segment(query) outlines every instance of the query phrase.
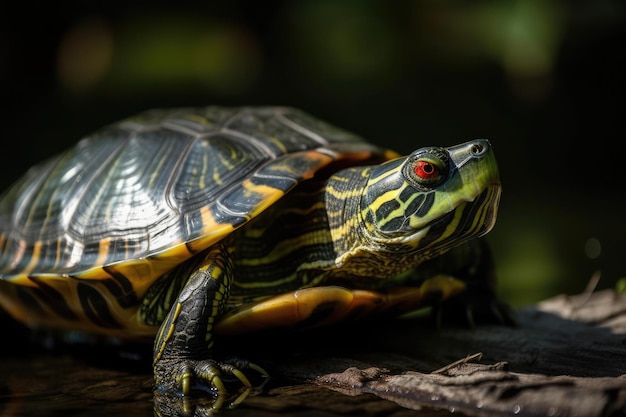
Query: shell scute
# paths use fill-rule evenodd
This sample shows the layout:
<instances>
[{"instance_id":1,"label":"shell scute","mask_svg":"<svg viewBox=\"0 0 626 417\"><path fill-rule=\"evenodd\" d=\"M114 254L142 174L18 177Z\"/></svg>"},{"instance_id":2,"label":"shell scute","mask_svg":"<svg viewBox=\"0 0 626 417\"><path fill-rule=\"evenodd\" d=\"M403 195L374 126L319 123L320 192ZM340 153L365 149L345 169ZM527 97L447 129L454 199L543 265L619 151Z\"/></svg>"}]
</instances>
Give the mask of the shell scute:
<instances>
[{"instance_id":1,"label":"shell scute","mask_svg":"<svg viewBox=\"0 0 626 417\"><path fill-rule=\"evenodd\" d=\"M272 204L300 182L336 160L365 160L374 153L383 154L380 150L361 141L358 137L291 108L205 108L149 111L107 127L83 139L73 148L33 168L0 198L0 279L17 281L19 276L99 277L104 266L113 265L126 276L134 276L135 264L152 264L149 280L220 240ZM132 278L133 286L145 286Z\"/></svg>"}]
</instances>

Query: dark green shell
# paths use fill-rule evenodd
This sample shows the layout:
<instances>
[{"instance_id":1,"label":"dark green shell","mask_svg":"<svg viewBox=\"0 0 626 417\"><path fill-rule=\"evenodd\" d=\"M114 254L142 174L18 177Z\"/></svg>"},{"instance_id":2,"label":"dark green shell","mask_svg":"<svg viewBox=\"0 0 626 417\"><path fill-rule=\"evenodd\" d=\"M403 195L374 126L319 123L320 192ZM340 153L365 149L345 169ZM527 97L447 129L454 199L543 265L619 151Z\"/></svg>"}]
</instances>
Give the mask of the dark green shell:
<instances>
[{"instance_id":1,"label":"dark green shell","mask_svg":"<svg viewBox=\"0 0 626 417\"><path fill-rule=\"evenodd\" d=\"M278 107L252 108L207 107L170 110L154 110L109 126L83 139L67 151L32 168L0 197L0 291L0 303L16 316L26 316L24 304L16 300L37 296L38 291L46 292L70 306L84 303L92 291L85 287L86 283L116 299L127 299L129 307L143 297L154 280L168 270L219 241L269 206L300 182L330 164L340 161L345 165L390 158L391 154L364 142L356 136L327 124L295 109ZM52 305L49 311L45 308L38 313L54 322ZM14 284L9 290L5 283Z\"/></svg>"},{"instance_id":2,"label":"dark green shell","mask_svg":"<svg viewBox=\"0 0 626 417\"><path fill-rule=\"evenodd\" d=\"M192 253L208 246L193 242L220 239L226 230L244 223L260 210L324 166L339 158L366 158L378 150L346 132L333 128L298 111L284 108L244 109L210 108L170 111L152 111L108 127L84 139L68 151L32 169L0 199L0 270L4 279L25 274L77 274L95 267L166 254L178 245L187 245Z\"/></svg>"}]
</instances>

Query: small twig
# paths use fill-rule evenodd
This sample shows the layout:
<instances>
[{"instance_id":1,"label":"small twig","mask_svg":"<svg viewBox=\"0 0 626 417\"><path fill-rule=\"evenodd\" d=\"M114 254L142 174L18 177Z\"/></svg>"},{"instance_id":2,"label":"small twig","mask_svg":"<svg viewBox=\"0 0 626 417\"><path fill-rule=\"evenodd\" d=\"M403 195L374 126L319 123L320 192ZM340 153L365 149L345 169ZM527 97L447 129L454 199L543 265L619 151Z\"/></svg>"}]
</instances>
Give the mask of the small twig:
<instances>
[{"instance_id":1,"label":"small twig","mask_svg":"<svg viewBox=\"0 0 626 417\"><path fill-rule=\"evenodd\" d=\"M575 307L580 307L587 303L587 302L594 292L600 280L601 276L601 271L597 269L592 275L585 289L581 295L585 297L580 302L579 301Z\"/></svg>"},{"instance_id":2,"label":"small twig","mask_svg":"<svg viewBox=\"0 0 626 417\"><path fill-rule=\"evenodd\" d=\"M470 362L474 360L478 360L482 359L482 351L474 354L469 355L464 358L451 363L430 373L435 374L442 374L454 368L465 364Z\"/></svg>"}]
</instances>

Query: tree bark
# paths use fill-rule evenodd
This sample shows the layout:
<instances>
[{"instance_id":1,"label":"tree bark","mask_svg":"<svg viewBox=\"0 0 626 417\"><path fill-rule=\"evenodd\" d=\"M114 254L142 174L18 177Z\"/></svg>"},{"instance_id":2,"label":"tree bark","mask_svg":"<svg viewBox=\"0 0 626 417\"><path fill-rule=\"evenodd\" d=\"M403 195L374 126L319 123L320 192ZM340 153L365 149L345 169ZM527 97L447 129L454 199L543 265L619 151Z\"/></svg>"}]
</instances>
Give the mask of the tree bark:
<instances>
[{"instance_id":1,"label":"tree bark","mask_svg":"<svg viewBox=\"0 0 626 417\"><path fill-rule=\"evenodd\" d=\"M264 367L272 376L263 394L249 397L235 410L224 410L224 415L266 417L297 415L312 417L337 417L351 415L378 417L443 416L453 410L456 415L477 416L613 417L626 416L626 295L607 290L575 296L558 296L530 307L516 310L518 326L480 325L474 328L438 327L424 317L407 320L367 321L313 331L254 335L246 342L236 340L224 347L229 355L238 354ZM101 415L122 414L149 415L152 407L152 371L150 367L150 348L146 347L145 360L106 358L112 347L95 345L77 356L64 347L58 352L29 351L28 347L7 342L0 365L0 414L41 415L57 412ZM210 409L211 401L200 398L199 409L206 403Z\"/></svg>"},{"instance_id":2,"label":"tree bark","mask_svg":"<svg viewBox=\"0 0 626 417\"><path fill-rule=\"evenodd\" d=\"M320 331L308 336L302 334L297 345L310 347L305 352L298 350L298 354L287 356L283 351L270 367L279 380L304 384L310 383L349 395L370 394L389 400L407 409L417 410L424 407L454 411L473 416L617 416L626 414L626 295L608 290L574 296L559 296L517 311L518 326L489 325L472 328L436 328L424 325L424 320L399 320L392 323L361 324L339 329ZM263 399L252 397L247 401L262 406ZM274 394L284 395L284 386Z\"/></svg>"}]
</instances>

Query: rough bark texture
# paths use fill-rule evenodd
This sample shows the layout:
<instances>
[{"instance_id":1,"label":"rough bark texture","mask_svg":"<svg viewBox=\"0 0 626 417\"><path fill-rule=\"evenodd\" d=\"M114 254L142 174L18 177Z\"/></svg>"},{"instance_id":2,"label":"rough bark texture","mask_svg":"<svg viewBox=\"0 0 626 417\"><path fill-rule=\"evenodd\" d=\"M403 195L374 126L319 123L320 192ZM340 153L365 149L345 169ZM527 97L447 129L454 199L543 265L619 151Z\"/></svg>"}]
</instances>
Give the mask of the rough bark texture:
<instances>
[{"instance_id":1,"label":"rough bark texture","mask_svg":"<svg viewBox=\"0 0 626 417\"><path fill-rule=\"evenodd\" d=\"M452 410L473 416L511 415L522 416L601 416L626 414L626 294L617 294L611 290L575 296L559 296L517 312L518 327L482 326L471 329L450 328L434 329L418 321L401 321L374 328L361 327L342 330L318 346L317 354L283 358L273 370L283 377L298 382L309 382L351 395L370 394L392 401L406 408L416 410L424 407ZM263 399L248 400L261 406ZM470 357L476 353L481 353L480 357Z\"/></svg>"}]
</instances>

